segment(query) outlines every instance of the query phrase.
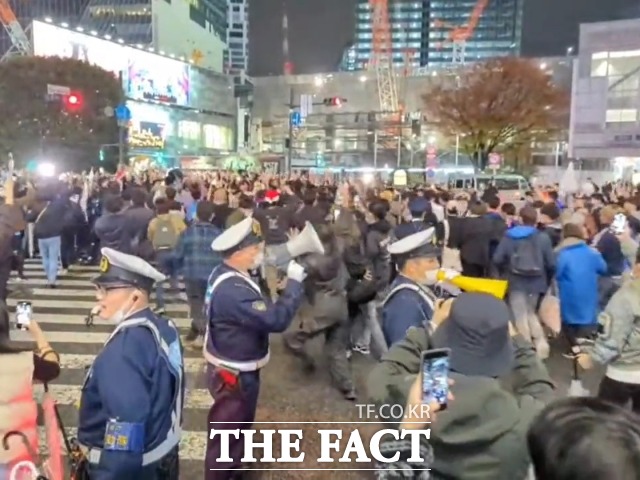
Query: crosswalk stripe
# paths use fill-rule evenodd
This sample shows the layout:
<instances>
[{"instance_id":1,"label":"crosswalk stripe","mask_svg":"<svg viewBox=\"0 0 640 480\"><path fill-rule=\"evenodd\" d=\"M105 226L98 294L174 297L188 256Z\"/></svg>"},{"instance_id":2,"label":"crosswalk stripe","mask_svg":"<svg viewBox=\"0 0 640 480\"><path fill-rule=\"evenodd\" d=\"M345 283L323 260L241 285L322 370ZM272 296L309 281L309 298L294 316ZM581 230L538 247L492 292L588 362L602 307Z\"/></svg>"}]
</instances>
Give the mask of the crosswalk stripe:
<instances>
[{"instance_id":1,"label":"crosswalk stripe","mask_svg":"<svg viewBox=\"0 0 640 480\"><path fill-rule=\"evenodd\" d=\"M52 310L59 309L77 308L78 309L86 309L87 313L95 306L96 302L88 299L78 300L55 300L45 299L37 302L38 308L42 310L48 309ZM185 303L167 303L166 308L168 315L174 314L187 313L189 309L188 305ZM7 302L9 307L14 307L21 300L9 298Z\"/></svg>"},{"instance_id":2,"label":"crosswalk stripe","mask_svg":"<svg viewBox=\"0 0 640 480\"><path fill-rule=\"evenodd\" d=\"M95 355L83 354L63 354L60 361L61 369L65 370L70 369L83 369L88 366L93 362ZM204 360L201 358L193 358L185 357L184 362L185 373L199 373L203 371L205 364Z\"/></svg>"},{"instance_id":3,"label":"crosswalk stripe","mask_svg":"<svg viewBox=\"0 0 640 480\"><path fill-rule=\"evenodd\" d=\"M7 303L12 311L19 300L27 300L33 303L34 317L42 327L47 339L60 354L62 371L58 382L52 382L50 390L59 407L65 429L69 437L76 437L78 419L76 405L80 398L85 370L93 361L107 339L113 326L96 318L93 328L85 326L85 318L95 303L95 290L90 280L99 274L96 266L78 266L71 269L67 274L59 276L56 289L44 288L47 282L40 259L28 259L25 265L25 282L12 282L11 287L16 293L10 296ZM187 391L185 400L183 437L180 447L180 460L194 462L200 466L204 456L208 434L207 413L213 401L205 388L195 388L201 386L205 363L200 352L185 349L185 371L187 375ZM190 325L188 302L174 295L166 294L167 317L173 320L183 334ZM18 345L28 348L34 343L28 332L12 330L11 337ZM40 426L40 434L44 436L44 429ZM41 442L41 447L46 447L46 442Z\"/></svg>"},{"instance_id":4,"label":"crosswalk stripe","mask_svg":"<svg viewBox=\"0 0 640 480\"><path fill-rule=\"evenodd\" d=\"M82 387L81 385L51 384L50 391L58 404L65 405L76 406L80 399ZM190 409L208 409L211 405L211 398L207 389L196 389L192 388L187 391L185 398L185 408Z\"/></svg>"},{"instance_id":5,"label":"crosswalk stripe","mask_svg":"<svg viewBox=\"0 0 640 480\"><path fill-rule=\"evenodd\" d=\"M205 432L183 431L180 446L180 460L203 460L206 448L206 443L208 436ZM40 448L40 452L45 455L48 453L46 437L46 428L40 425L38 432ZM67 427L65 424L65 430L69 438L73 438L77 436L77 427ZM64 449L64 442L62 444ZM62 443L62 434L61 441Z\"/></svg>"},{"instance_id":6,"label":"crosswalk stripe","mask_svg":"<svg viewBox=\"0 0 640 480\"><path fill-rule=\"evenodd\" d=\"M36 308L35 310L34 317L39 324L46 330L45 325L49 324L66 325L76 325L85 326L86 315L75 315L60 313L40 313ZM183 317L176 318L172 318L176 326L183 329L189 328L191 323L190 319ZM100 325L111 326L100 319L94 319L95 325Z\"/></svg>"}]
</instances>

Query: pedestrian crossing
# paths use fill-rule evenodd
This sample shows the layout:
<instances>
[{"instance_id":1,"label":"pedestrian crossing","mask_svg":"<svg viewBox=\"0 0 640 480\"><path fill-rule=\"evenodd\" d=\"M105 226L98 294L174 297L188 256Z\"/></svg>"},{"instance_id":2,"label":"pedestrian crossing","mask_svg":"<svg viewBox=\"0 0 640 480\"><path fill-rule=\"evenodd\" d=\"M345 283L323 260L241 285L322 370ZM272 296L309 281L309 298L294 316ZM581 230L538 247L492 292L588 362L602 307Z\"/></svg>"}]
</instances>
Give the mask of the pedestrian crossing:
<instances>
[{"instance_id":1,"label":"pedestrian crossing","mask_svg":"<svg viewBox=\"0 0 640 480\"><path fill-rule=\"evenodd\" d=\"M97 267L87 266L74 266L66 275L59 277L56 289L46 288L46 280L41 263L37 260L27 260L25 267L25 281L10 284L11 292L7 302L12 312L18 301L32 301L34 317L42 328L48 341L61 357L61 376L49 386L58 406L63 424L70 437L76 436L77 418L77 406L87 369L113 330L113 326L96 319L91 327L86 327L85 318L95 303L95 288L89 281L99 273ZM181 478L194 478L202 476L207 434L207 413L212 401L207 389L204 377L204 362L201 352L185 349L185 371L187 379L187 391L184 410L183 439L180 446ZM165 293L166 315L174 321L182 334L186 334L190 322L187 302ZM11 337L19 347L34 348L29 332L12 330Z\"/></svg>"}]
</instances>

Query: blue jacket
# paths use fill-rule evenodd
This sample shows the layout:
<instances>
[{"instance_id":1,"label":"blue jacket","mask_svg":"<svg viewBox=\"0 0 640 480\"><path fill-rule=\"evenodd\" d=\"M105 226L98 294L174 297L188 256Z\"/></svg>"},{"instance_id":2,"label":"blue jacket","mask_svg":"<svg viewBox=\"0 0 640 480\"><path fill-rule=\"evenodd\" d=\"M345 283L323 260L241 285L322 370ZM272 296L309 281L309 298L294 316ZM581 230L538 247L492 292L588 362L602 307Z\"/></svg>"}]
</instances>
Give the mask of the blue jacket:
<instances>
[{"instance_id":1,"label":"blue jacket","mask_svg":"<svg viewBox=\"0 0 640 480\"><path fill-rule=\"evenodd\" d=\"M601 254L591 248L583 241L575 239L565 239L558 248L556 272L556 278L558 287L562 322L569 325L588 325L597 323L598 305L598 276L607 274L607 266Z\"/></svg>"},{"instance_id":2,"label":"blue jacket","mask_svg":"<svg viewBox=\"0 0 640 480\"><path fill-rule=\"evenodd\" d=\"M433 307L426 300L426 296L435 300L435 296L413 281L401 274L396 277L385 293L385 298L382 303L382 330L386 343L389 348L396 343L404 339L410 327L428 327L433 314ZM405 284L405 288L398 288ZM424 292L422 296L418 291Z\"/></svg>"},{"instance_id":3,"label":"blue jacket","mask_svg":"<svg viewBox=\"0 0 640 480\"><path fill-rule=\"evenodd\" d=\"M507 231L498 246L493 256L493 262L508 281L510 291L517 291L524 292L528 294L544 294L548 290L549 282L553 274L555 263L555 259L553 250L549 236L538 232L537 228L532 226L515 226ZM511 272L510 265L511 259L516 250L517 242L530 237L535 235L535 242L541 252L542 256L544 274L535 277L523 276L518 275Z\"/></svg>"},{"instance_id":4,"label":"blue jacket","mask_svg":"<svg viewBox=\"0 0 640 480\"><path fill-rule=\"evenodd\" d=\"M90 465L90 478L98 480L156 480L157 461L145 464L145 458L171 436L176 440L168 443L177 445L182 411L180 406L184 405L184 376L183 357L179 334L172 322L157 316L148 308L130 316L119 325L96 358L86 378L82 391L79 412L78 439L85 446L102 450L99 463ZM110 445L114 434L110 428L122 428L115 444ZM152 329L156 331L167 348L166 352L160 347ZM173 414L175 409L179 410L178 424L173 423ZM146 327L136 323L142 320L148 321L152 327Z\"/></svg>"}]
</instances>

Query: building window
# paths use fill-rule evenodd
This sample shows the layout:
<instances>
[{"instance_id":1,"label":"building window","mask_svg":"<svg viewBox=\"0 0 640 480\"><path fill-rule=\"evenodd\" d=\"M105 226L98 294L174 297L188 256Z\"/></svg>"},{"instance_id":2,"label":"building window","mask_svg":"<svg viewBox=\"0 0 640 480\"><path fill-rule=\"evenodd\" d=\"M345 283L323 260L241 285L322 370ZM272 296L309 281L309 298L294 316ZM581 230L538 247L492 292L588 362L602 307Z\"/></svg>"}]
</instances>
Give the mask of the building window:
<instances>
[{"instance_id":1,"label":"building window","mask_svg":"<svg viewBox=\"0 0 640 480\"><path fill-rule=\"evenodd\" d=\"M638 116L638 109L611 109L606 111L606 123L636 123Z\"/></svg>"},{"instance_id":2,"label":"building window","mask_svg":"<svg viewBox=\"0 0 640 480\"><path fill-rule=\"evenodd\" d=\"M178 137L183 140L186 146L199 146L201 138L201 132L200 123L191 121L178 121Z\"/></svg>"},{"instance_id":3,"label":"building window","mask_svg":"<svg viewBox=\"0 0 640 480\"><path fill-rule=\"evenodd\" d=\"M232 138L231 129L217 125L207 124L203 126L204 140L204 144L206 148L222 150L231 150L232 146Z\"/></svg>"}]
</instances>

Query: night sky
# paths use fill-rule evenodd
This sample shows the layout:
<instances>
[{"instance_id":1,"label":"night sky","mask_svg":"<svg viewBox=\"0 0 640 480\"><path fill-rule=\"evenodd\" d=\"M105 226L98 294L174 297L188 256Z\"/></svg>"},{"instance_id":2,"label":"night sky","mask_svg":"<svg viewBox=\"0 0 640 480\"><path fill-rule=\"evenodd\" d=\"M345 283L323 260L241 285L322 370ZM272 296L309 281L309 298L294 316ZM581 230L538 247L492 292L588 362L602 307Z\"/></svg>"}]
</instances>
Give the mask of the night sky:
<instances>
[{"instance_id":1,"label":"night sky","mask_svg":"<svg viewBox=\"0 0 640 480\"><path fill-rule=\"evenodd\" d=\"M282 21L283 1L287 3L289 15L289 35L290 55L294 65L294 73L315 73L335 70L343 50L352 40L356 0L250 0L250 73L255 76L283 74L282 37ZM635 17L640 17L640 6L638 0L525 0L523 43L523 54L527 56L551 56L565 54L567 47L576 45L579 23Z\"/></svg>"}]
</instances>

